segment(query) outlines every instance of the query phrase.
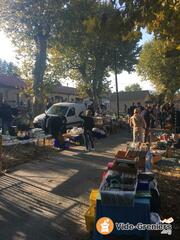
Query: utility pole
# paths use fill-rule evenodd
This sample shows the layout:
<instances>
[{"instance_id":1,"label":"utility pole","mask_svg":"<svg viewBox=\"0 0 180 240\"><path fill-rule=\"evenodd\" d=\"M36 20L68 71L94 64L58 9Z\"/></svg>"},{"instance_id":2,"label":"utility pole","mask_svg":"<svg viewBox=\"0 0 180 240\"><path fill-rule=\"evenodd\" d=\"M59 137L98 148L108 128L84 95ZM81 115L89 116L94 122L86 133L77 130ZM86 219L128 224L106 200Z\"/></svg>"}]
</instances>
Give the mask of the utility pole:
<instances>
[{"instance_id":1,"label":"utility pole","mask_svg":"<svg viewBox=\"0 0 180 240\"><path fill-rule=\"evenodd\" d=\"M115 60L114 58L115 62L115 70L114 68L115 72L115 78L116 90L116 94L117 108L117 115L119 120L119 99L118 86L117 71L117 53L115 48Z\"/></svg>"},{"instance_id":2,"label":"utility pole","mask_svg":"<svg viewBox=\"0 0 180 240\"><path fill-rule=\"evenodd\" d=\"M2 136L0 133L0 176L2 173Z\"/></svg>"}]
</instances>

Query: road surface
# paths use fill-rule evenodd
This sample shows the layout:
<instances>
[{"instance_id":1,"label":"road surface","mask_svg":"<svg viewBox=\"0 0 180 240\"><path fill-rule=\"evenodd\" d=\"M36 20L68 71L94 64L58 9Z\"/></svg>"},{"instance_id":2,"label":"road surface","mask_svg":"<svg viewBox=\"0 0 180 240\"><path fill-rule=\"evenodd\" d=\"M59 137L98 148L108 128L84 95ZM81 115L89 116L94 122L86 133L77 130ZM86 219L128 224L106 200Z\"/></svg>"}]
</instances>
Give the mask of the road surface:
<instances>
[{"instance_id":1,"label":"road surface","mask_svg":"<svg viewBox=\"0 0 180 240\"><path fill-rule=\"evenodd\" d=\"M84 235L88 235L85 228L84 214L88 206L88 201L90 190L99 186L101 174L108 161L112 160L117 149L120 144L129 140L129 135L122 130L122 133L109 136L108 138L97 141L96 146L96 151L90 152L85 152L83 147L74 147L67 151L60 152L50 151L44 159L32 159L32 161L18 166L6 175L0 177L0 240L77 240L84 239Z\"/></svg>"}]
</instances>

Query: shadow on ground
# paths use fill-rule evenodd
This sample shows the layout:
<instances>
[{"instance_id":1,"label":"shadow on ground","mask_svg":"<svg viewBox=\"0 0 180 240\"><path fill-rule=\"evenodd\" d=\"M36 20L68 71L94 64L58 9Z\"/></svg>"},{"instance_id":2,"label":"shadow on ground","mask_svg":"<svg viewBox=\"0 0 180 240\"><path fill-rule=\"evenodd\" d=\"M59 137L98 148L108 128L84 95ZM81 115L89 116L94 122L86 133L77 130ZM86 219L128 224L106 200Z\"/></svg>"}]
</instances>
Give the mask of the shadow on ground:
<instances>
[{"instance_id":1,"label":"shadow on ground","mask_svg":"<svg viewBox=\"0 0 180 240\"><path fill-rule=\"evenodd\" d=\"M72 147L69 151L59 152L50 150L46 155L41 155L36 159L33 157L32 161L15 167L11 169L11 173L5 175L0 178L0 240L74 240L89 239L88 235L85 229L84 214L87 208L90 190L99 186L102 173L107 163L113 159L115 148L129 137L124 132L124 139L121 133L96 142L96 152L85 152L83 147Z\"/></svg>"}]
</instances>

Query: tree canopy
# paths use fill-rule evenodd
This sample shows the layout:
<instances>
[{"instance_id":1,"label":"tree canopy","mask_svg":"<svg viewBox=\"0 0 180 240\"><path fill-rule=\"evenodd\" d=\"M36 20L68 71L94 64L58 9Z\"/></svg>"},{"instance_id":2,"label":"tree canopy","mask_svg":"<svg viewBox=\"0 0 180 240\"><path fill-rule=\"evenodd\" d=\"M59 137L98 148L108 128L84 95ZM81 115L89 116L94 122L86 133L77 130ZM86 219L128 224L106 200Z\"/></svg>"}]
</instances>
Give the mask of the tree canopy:
<instances>
[{"instance_id":1,"label":"tree canopy","mask_svg":"<svg viewBox=\"0 0 180 240\"><path fill-rule=\"evenodd\" d=\"M79 84L84 92L97 100L103 91L107 89L109 84L106 78L110 70L114 69L115 53L116 57L118 73L123 70L132 71L139 51L137 43L141 35L139 30L135 29L133 22L124 17L124 9L119 15L119 11L110 4L95 0L83 0L71 1L63 0L59 1L55 0L40 0L36 1L32 0L14 1L4 0L0 7L1 27L9 36L13 41L19 50L19 58L25 59L22 65L23 73L28 79L33 79L33 85L36 103L36 106L43 101L43 85L44 81L56 76L72 76ZM119 20L117 24L117 17Z\"/></svg>"},{"instance_id":2,"label":"tree canopy","mask_svg":"<svg viewBox=\"0 0 180 240\"><path fill-rule=\"evenodd\" d=\"M125 87L125 91L128 91L126 92L131 91L141 91L142 89L138 83L134 83L136 84L132 84Z\"/></svg>"},{"instance_id":3,"label":"tree canopy","mask_svg":"<svg viewBox=\"0 0 180 240\"><path fill-rule=\"evenodd\" d=\"M0 74L10 75L14 75L18 74L18 69L12 62L8 62L4 60L0 59Z\"/></svg>"},{"instance_id":4,"label":"tree canopy","mask_svg":"<svg viewBox=\"0 0 180 240\"><path fill-rule=\"evenodd\" d=\"M109 0L118 9L124 8L126 13L127 18L134 19L133 23L140 27L146 27L151 32L153 32L156 38L164 40L164 44L169 47L167 49L167 55L171 56L175 56L179 55L180 51L180 23L179 25L180 19L180 2L177 0L166 1L158 0L154 1L150 0Z\"/></svg>"},{"instance_id":5,"label":"tree canopy","mask_svg":"<svg viewBox=\"0 0 180 240\"><path fill-rule=\"evenodd\" d=\"M137 70L139 74L140 75L141 75L143 80L150 80L155 86L159 92L160 93L162 93L170 98L173 96L176 91L180 89L180 66L179 64L180 60L180 56L177 56L172 58L168 58L166 55L166 46L165 46L163 41L159 40L154 40L150 42L145 44L140 55L139 62L137 66Z\"/></svg>"},{"instance_id":6,"label":"tree canopy","mask_svg":"<svg viewBox=\"0 0 180 240\"><path fill-rule=\"evenodd\" d=\"M41 105L43 101L41 88L42 88L43 79L46 68L47 60L47 49L50 41L54 36L56 32L56 27L61 25L61 18L60 18L63 7L64 8L66 1L46 0L27 0L19 1L17 0L13 1L5 0L1 2L0 8L1 27L8 35L12 39L14 44L18 47L21 54L22 58L31 56L31 61L32 69L31 69L33 81L36 106Z\"/></svg>"},{"instance_id":7,"label":"tree canopy","mask_svg":"<svg viewBox=\"0 0 180 240\"><path fill-rule=\"evenodd\" d=\"M1 27L13 41L18 49L19 58L24 62L20 64L23 74L29 81L33 80L33 87L35 98L35 106L40 105L40 109L42 109L44 83L48 84L50 80L59 77L70 77L76 80L82 92L92 96L96 102L102 94L108 90L109 83L107 78L109 71L113 71L115 64L119 73L123 70L130 72L134 70L134 66L137 62L137 58L140 48L136 45L142 35L134 23L134 17L128 17L126 8L118 9L111 4L105 1L89 0L79 0L75 1L61 0L60 1L54 0L25 0L21 1L17 0L12 1L4 0L0 6Z\"/></svg>"},{"instance_id":8,"label":"tree canopy","mask_svg":"<svg viewBox=\"0 0 180 240\"><path fill-rule=\"evenodd\" d=\"M120 23L117 29L114 23L116 20L117 10L110 5L102 4L102 2L90 0L91 1L79 0L78 1L74 1L67 7L65 15L64 23L66 27L64 29L64 38L60 35L60 40L55 42L54 46L51 50L52 58L51 62L54 68L56 73L63 73L64 75L76 80L80 89L83 94L86 94L93 98L96 103L98 102L98 98L105 92L107 92L109 83L107 80L108 72L114 70L115 60L119 74L123 70L130 72L134 70L134 66L137 62L137 58L140 48L136 45L140 38L140 33L131 28L127 30L126 26L122 19L120 32Z\"/></svg>"}]
</instances>

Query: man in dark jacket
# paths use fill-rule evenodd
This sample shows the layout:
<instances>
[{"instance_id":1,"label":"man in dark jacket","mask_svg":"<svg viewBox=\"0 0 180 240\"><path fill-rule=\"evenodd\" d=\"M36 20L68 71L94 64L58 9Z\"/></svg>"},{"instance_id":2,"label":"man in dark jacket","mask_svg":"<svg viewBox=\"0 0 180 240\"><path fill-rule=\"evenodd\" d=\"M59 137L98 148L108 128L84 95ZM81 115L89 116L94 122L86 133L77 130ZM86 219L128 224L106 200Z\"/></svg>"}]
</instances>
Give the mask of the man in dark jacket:
<instances>
[{"instance_id":1,"label":"man in dark jacket","mask_svg":"<svg viewBox=\"0 0 180 240\"><path fill-rule=\"evenodd\" d=\"M46 116L45 120L44 118L43 130L47 133L51 134L54 139L55 139L54 143L54 147L59 148L60 150L60 148L64 149L65 145L65 141L63 135L66 131L66 121L65 117L61 116Z\"/></svg>"},{"instance_id":2,"label":"man in dark jacket","mask_svg":"<svg viewBox=\"0 0 180 240\"><path fill-rule=\"evenodd\" d=\"M7 103L6 102L2 102L0 108L0 116L2 120L2 134L6 134L7 131L9 131L9 129L11 126L11 125L13 118L12 110L11 106Z\"/></svg>"},{"instance_id":3,"label":"man in dark jacket","mask_svg":"<svg viewBox=\"0 0 180 240\"><path fill-rule=\"evenodd\" d=\"M84 116L82 112L79 116L83 119L84 123L83 121L84 133L84 138L87 151L88 150L94 150L94 143L92 134L92 130L94 126L94 121L92 116L92 112L89 110L87 110L85 116ZM91 145L89 149L89 144Z\"/></svg>"},{"instance_id":4,"label":"man in dark jacket","mask_svg":"<svg viewBox=\"0 0 180 240\"><path fill-rule=\"evenodd\" d=\"M132 117L134 113L134 110L136 107L135 103L133 102L131 106L129 107L128 112L129 117Z\"/></svg>"},{"instance_id":5,"label":"man in dark jacket","mask_svg":"<svg viewBox=\"0 0 180 240\"><path fill-rule=\"evenodd\" d=\"M146 123L145 136L144 142L145 140L145 142L149 142L150 141L149 136L150 121L151 119L151 107L149 106L145 106L145 108L141 113L141 115L144 119Z\"/></svg>"}]
</instances>

